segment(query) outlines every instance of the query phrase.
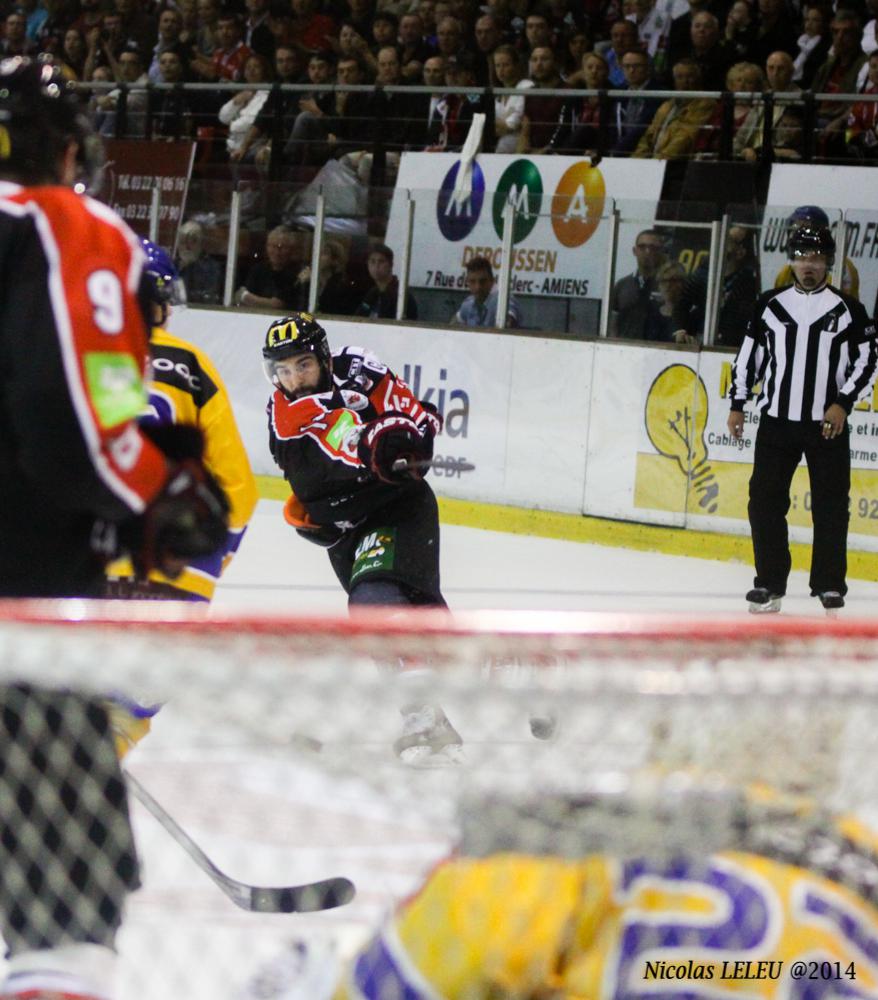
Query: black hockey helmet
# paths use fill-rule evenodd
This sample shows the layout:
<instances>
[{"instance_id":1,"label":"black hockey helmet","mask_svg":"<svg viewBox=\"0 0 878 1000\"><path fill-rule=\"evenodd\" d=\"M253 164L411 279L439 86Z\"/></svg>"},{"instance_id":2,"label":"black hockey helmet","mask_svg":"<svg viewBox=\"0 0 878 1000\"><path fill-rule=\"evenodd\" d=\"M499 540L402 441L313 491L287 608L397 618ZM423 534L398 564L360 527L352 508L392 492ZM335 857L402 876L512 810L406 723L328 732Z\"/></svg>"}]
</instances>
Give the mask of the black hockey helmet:
<instances>
[{"instance_id":1,"label":"black hockey helmet","mask_svg":"<svg viewBox=\"0 0 878 1000\"><path fill-rule=\"evenodd\" d=\"M787 219L787 228L790 229L802 226L808 226L820 228L829 228L830 224L829 218L826 212L818 206L810 205L803 205L794 209Z\"/></svg>"},{"instance_id":2,"label":"black hockey helmet","mask_svg":"<svg viewBox=\"0 0 878 1000\"><path fill-rule=\"evenodd\" d=\"M813 254L818 254L826 257L827 267L831 269L835 260L836 244L829 228L808 225L804 225L796 229L790 234L787 245L787 253L790 260Z\"/></svg>"},{"instance_id":3,"label":"black hockey helmet","mask_svg":"<svg viewBox=\"0 0 878 1000\"><path fill-rule=\"evenodd\" d=\"M321 367L321 378L317 388L318 393L331 389L332 358L325 330L310 313L298 312L273 322L267 331L263 348L263 364L268 380L277 388L282 389L276 375L275 366L277 362L304 353L314 353Z\"/></svg>"},{"instance_id":4,"label":"black hockey helmet","mask_svg":"<svg viewBox=\"0 0 878 1000\"><path fill-rule=\"evenodd\" d=\"M46 61L17 56L0 61L0 175L27 185L60 183L59 161L72 141L77 144L78 175L75 183L79 190L95 191L99 185L103 156L101 142L83 111L73 83L65 78L59 68Z\"/></svg>"}]
</instances>

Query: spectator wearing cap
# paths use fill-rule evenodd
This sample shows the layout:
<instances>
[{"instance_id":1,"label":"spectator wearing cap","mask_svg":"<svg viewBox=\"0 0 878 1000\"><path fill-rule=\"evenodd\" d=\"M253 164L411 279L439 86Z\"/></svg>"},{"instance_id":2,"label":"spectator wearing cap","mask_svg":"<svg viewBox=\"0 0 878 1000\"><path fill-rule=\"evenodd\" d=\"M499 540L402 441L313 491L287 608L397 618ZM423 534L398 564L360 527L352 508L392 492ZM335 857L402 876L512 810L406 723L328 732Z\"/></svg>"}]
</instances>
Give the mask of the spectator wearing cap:
<instances>
[{"instance_id":1,"label":"spectator wearing cap","mask_svg":"<svg viewBox=\"0 0 878 1000\"><path fill-rule=\"evenodd\" d=\"M223 13L218 18L215 36L216 45L210 59L200 55L191 62L191 69L201 77L209 81L239 82L243 76L244 66L252 52L243 40L243 27L240 17L231 13Z\"/></svg>"},{"instance_id":2,"label":"spectator wearing cap","mask_svg":"<svg viewBox=\"0 0 878 1000\"><path fill-rule=\"evenodd\" d=\"M812 205L804 205L796 208L787 219L786 234L787 240L797 230L801 228L811 228L830 231L830 222L826 213L822 208ZM845 257L841 287L843 291L855 298L859 298L859 277L857 269L849 257ZM776 277L774 287L780 288L793 284L794 278L791 266L787 264L781 268Z\"/></svg>"},{"instance_id":3,"label":"spectator wearing cap","mask_svg":"<svg viewBox=\"0 0 878 1000\"><path fill-rule=\"evenodd\" d=\"M355 311L355 315L375 319L395 319L396 315L399 290L399 282L393 271L394 254L390 247L379 243L370 249L367 261L368 272L373 283L364 296L362 301ZM418 316L417 305L411 293L407 291L403 318L407 320L417 320Z\"/></svg>"}]
</instances>

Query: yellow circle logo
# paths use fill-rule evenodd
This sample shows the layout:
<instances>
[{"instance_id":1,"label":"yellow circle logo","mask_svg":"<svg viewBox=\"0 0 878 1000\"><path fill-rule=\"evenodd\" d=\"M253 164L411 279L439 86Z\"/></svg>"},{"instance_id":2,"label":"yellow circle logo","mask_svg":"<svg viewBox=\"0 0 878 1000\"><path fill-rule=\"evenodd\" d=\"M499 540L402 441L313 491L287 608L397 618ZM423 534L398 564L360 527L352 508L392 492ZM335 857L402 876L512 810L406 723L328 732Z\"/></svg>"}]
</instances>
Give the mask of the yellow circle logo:
<instances>
[{"instance_id":1,"label":"yellow circle logo","mask_svg":"<svg viewBox=\"0 0 878 1000\"><path fill-rule=\"evenodd\" d=\"M573 164L562 176L556 188L551 207L553 231L560 244L571 248L580 246L590 239L599 224L604 205L606 190L603 176L598 168L586 161Z\"/></svg>"}]
</instances>

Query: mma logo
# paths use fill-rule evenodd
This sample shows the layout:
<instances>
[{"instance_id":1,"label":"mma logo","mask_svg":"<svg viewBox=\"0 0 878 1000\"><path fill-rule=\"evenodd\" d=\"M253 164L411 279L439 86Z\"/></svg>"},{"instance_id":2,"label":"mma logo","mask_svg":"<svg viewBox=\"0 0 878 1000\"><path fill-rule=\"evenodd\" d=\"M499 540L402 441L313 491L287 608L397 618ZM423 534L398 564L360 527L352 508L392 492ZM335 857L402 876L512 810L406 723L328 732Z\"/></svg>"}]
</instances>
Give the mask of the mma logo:
<instances>
[{"instance_id":1,"label":"mma logo","mask_svg":"<svg viewBox=\"0 0 878 1000\"><path fill-rule=\"evenodd\" d=\"M350 581L351 585L362 576L368 573L391 570L395 560L395 546L396 530L392 528L380 528L364 535L356 548Z\"/></svg>"}]
</instances>

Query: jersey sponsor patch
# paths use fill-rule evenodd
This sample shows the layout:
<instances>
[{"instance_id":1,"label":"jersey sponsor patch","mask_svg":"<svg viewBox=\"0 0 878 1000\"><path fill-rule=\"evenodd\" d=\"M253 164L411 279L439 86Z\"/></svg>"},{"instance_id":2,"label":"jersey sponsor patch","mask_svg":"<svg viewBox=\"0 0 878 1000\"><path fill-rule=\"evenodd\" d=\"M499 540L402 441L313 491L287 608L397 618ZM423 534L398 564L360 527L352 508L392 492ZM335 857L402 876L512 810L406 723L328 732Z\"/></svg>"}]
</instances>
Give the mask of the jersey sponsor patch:
<instances>
[{"instance_id":1,"label":"jersey sponsor patch","mask_svg":"<svg viewBox=\"0 0 878 1000\"><path fill-rule=\"evenodd\" d=\"M199 365L197 359L192 352L166 345L153 349L153 355L151 359L151 370L154 381L174 386L191 395L200 409L217 393L217 387L206 372Z\"/></svg>"},{"instance_id":2,"label":"jersey sponsor patch","mask_svg":"<svg viewBox=\"0 0 878 1000\"><path fill-rule=\"evenodd\" d=\"M135 418L143 412L148 402L138 366L133 356L115 352L87 352L82 360L88 392L101 427L106 429Z\"/></svg>"},{"instance_id":3,"label":"jersey sponsor patch","mask_svg":"<svg viewBox=\"0 0 878 1000\"><path fill-rule=\"evenodd\" d=\"M343 451L347 437L354 428L358 426L357 422L352 413L347 410L342 410L339 414L335 422L325 435L325 439L330 446L338 451Z\"/></svg>"},{"instance_id":4,"label":"jersey sponsor patch","mask_svg":"<svg viewBox=\"0 0 878 1000\"><path fill-rule=\"evenodd\" d=\"M354 562L350 578L351 586L363 576L370 573L392 570L395 562L396 532L395 527L382 527L365 535L357 546L354 555Z\"/></svg>"}]
</instances>

